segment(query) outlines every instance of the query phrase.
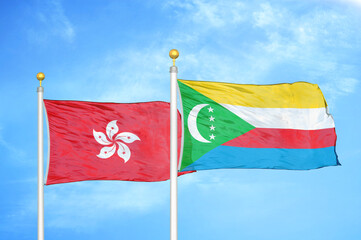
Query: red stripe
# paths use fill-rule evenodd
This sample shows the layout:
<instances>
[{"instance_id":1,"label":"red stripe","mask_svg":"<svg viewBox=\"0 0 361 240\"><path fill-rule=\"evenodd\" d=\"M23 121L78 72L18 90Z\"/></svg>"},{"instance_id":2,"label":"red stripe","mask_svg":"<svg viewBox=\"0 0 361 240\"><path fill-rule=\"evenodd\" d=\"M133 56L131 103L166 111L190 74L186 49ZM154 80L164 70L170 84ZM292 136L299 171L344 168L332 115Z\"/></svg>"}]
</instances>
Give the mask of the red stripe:
<instances>
[{"instance_id":1,"label":"red stripe","mask_svg":"<svg viewBox=\"0 0 361 240\"><path fill-rule=\"evenodd\" d=\"M251 148L274 148L297 149L303 149L322 148L326 147L335 146L336 141L336 137L335 128L322 129L318 130L306 130L284 129L256 128L242 135L221 145L229 146Z\"/></svg>"}]
</instances>

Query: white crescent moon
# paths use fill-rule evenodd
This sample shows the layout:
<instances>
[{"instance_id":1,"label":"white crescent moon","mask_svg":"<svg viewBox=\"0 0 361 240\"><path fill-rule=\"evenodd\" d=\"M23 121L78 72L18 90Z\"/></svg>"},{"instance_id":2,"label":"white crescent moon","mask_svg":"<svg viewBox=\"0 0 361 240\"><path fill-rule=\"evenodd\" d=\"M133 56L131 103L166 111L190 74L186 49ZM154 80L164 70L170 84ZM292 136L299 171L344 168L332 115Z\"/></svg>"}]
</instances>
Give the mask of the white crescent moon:
<instances>
[{"instance_id":1,"label":"white crescent moon","mask_svg":"<svg viewBox=\"0 0 361 240\"><path fill-rule=\"evenodd\" d=\"M193 108L189 114L188 119L188 128L193 138L194 138L198 141L206 143L210 143L211 142L205 139L205 138L201 136L200 132L198 131L197 124L196 122L199 111L206 106L210 104L200 104L193 107Z\"/></svg>"}]
</instances>

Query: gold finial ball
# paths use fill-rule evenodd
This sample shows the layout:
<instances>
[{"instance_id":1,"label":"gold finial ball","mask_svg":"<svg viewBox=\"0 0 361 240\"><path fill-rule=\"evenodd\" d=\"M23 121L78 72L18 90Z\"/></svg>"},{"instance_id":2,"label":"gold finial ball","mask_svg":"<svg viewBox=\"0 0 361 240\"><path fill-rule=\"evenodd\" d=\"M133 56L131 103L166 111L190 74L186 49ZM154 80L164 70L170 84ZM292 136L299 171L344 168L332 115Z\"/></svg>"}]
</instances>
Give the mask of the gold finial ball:
<instances>
[{"instance_id":1,"label":"gold finial ball","mask_svg":"<svg viewBox=\"0 0 361 240\"><path fill-rule=\"evenodd\" d=\"M45 74L41 72L39 72L36 76L39 81L41 81L45 79Z\"/></svg>"},{"instance_id":2,"label":"gold finial ball","mask_svg":"<svg viewBox=\"0 0 361 240\"><path fill-rule=\"evenodd\" d=\"M170 58L174 59L178 58L179 54L178 50L174 49L173 49L171 50L170 50L169 54Z\"/></svg>"}]
</instances>

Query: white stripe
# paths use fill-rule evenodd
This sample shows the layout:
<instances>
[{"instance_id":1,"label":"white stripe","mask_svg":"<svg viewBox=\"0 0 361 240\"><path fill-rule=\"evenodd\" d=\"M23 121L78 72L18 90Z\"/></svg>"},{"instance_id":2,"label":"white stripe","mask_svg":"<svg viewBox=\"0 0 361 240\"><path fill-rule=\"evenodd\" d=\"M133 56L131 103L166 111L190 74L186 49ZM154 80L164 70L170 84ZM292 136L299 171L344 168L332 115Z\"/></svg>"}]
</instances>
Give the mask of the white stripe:
<instances>
[{"instance_id":1,"label":"white stripe","mask_svg":"<svg viewBox=\"0 0 361 240\"><path fill-rule=\"evenodd\" d=\"M311 130L330 128L335 128L333 117L328 113L328 108L312 108L308 109L294 108L258 108L239 106L227 104L220 104L241 118L254 126L258 128L271 128L288 129Z\"/></svg>"}]
</instances>

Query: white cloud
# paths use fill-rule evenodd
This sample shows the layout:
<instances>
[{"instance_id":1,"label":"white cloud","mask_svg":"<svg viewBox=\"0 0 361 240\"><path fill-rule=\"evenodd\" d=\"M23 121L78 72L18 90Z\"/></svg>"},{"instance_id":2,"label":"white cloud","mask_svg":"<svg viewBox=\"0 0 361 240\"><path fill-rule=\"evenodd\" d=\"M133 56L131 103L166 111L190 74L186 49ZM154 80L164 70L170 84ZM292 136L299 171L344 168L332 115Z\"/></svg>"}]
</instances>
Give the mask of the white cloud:
<instances>
[{"instance_id":1,"label":"white cloud","mask_svg":"<svg viewBox=\"0 0 361 240\"><path fill-rule=\"evenodd\" d=\"M81 66L77 66L72 75L72 79L77 79L77 81L69 80L57 80L63 82L60 92L58 86L56 90L62 95L57 95L56 98L85 100L86 101L117 102L121 102L125 103L130 102L161 101L169 101L170 90L169 67L173 64L168 55L170 48L164 47L162 43L151 43L151 47L136 49L132 48L126 49L120 49L109 52L100 57L96 58L90 62L86 62ZM57 82L56 78L53 82Z\"/></svg>"},{"instance_id":2,"label":"white cloud","mask_svg":"<svg viewBox=\"0 0 361 240\"><path fill-rule=\"evenodd\" d=\"M251 52L259 58L264 59L268 66L266 71L270 71L274 68L281 65L293 65L297 77L303 76L300 80L318 83L326 94L328 102L334 105L337 98L353 93L358 84L357 76L358 76L357 66L344 62L343 55L352 48L353 55L357 51L361 51L360 45L361 41L361 34L356 30L357 20L354 16L345 15L341 10L329 9L313 9L306 13L298 16L289 10L282 7L277 7L267 4L260 4L261 10L255 11L253 15L255 19L255 25L263 30L267 37L267 41L259 41L256 48L262 51ZM285 69L280 69L281 74Z\"/></svg>"},{"instance_id":3,"label":"white cloud","mask_svg":"<svg viewBox=\"0 0 361 240\"><path fill-rule=\"evenodd\" d=\"M18 145L10 143L7 139L3 137L2 130L1 126L0 128L0 146L4 148L8 152L8 156L9 156L13 159L20 160L24 159L26 155L25 151L22 150Z\"/></svg>"},{"instance_id":4,"label":"white cloud","mask_svg":"<svg viewBox=\"0 0 361 240\"><path fill-rule=\"evenodd\" d=\"M45 187L45 205L46 223L49 227L64 228L72 228L80 230L86 230L90 227L94 228L101 222L110 217L115 218L125 213L130 213L135 216L145 214L156 210L164 205L168 204L169 198L169 183L165 182L151 183L122 182L116 181L91 181L89 182L84 182L55 185ZM114 215L115 211L117 216Z\"/></svg>"},{"instance_id":5,"label":"white cloud","mask_svg":"<svg viewBox=\"0 0 361 240\"><path fill-rule=\"evenodd\" d=\"M44 208L45 228L65 228L88 232L102 225L101 222L106 221L110 218L119 220L115 221L125 221L124 214L136 217L169 208L169 181L149 183L116 181L86 181L81 182L44 186ZM23 227L24 223L27 224L35 219L37 214L37 197L33 194L34 188L32 194L23 196L15 201L17 208L3 216L4 220L12 227L5 230L9 231L17 231L19 227ZM17 184L30 183L30 186L36 186L37 179L28 179L19 181L11 181L11 183Z\"/></svg>"},{"instance_id":6,"label":"white cloud","mask_svg":"<svg viewBox=\"0 0 361 240\"><path fill-rule=\"evenodd\" d=\"M280 24L282 20L283 16L282 12L278 11L277 10L277 9L272 8L270 4L268 3L262 3L260 6L261 10L253 12L254 24L255 26L259 27L263 27L271 25L274 27Z\"/></svg>"},{"instance_id":7,"label":"white cloud","mask_svg":"<svg viewBox=\"0 0 361 240\"><path fill-rule=\"evenodd\" d=\"M340 88L341 91L346 94L355 92L356 87L359 81L353 78L344 78L339 82L341 83L339 88Z\"/></svg>"},{"instance_id":8,"label":"white cloud","mask_svg":"<svg viewBox=\"0 0 361 240\"><path fill-rule=\"evenodd\" d=\"M293 9L267 2L258 4L229 1L188 0L165 2L163 10L174 16L174 26L163 36L150 41L141 49L120 49L106 54L92 63L85 66L83 71L88 75L79 77L77 82L64 83L72 91L76 91L89 92L89 100L120 102L136 102L158 100L169 101L169 80L168 67L171 63L167 52L174 47L180 49L180 56L177 62L179 69L179 78L256 84L301 81L309 81L323 85L327 82L334 82L337 89L343 84L335 84L344 81L345 75L357 82L357 66L343 62L342 56L346 55L346 51L361 51L361 36L355 27L358 23L356 17L346 15L340 10L333 8L311 8L306 12L299 13ZM293 72L284 74L290 64ZM341 90L344 94L338 96L353 93ZM102 88L102 93L96 90ZM79 84L78 88L73 84Z\"/></svg>"},{"instance_id":9,"label":"white cloud","mask_svg":"<svg viewBox=\"0 0 361 240\"><path fill-rule=\"evenodd\" d=\"M99 84L106 85L107 87L101 86L105 91L100 94L97 99L99 101L132 102L137 102L157 100L167 101L169 99L164 97L165 94L168 98L169 86L169 71L166 66L171 66L171 60L168 56L168 49L157 46L153 48L139 50L133 49L122 51L116 51L105 56L105 61L99 62L99 66L94 77L98 77L100 79L108 79L104 82L99 81Z\"/></svg>"},{"instance_id":10,"label":"white cloud","mask_svg":"<svg viewBox=\"0 0 361 240\"><path fill-rule=\"evenodd\" d=\"M350 4L354 6L361 7L361 0L332 0L330 1L334 1L342 3Z\"/></svg>"},{"instance_id":11,"label":"white cloud","mask_svg":"<svg viewBox=\"0 0 361 240\"><path fill-rule=\"evenodd\" d=\"M276 192L281 192L285 189L293 188L294 184L288 180L286 181L277 181L273 180L267 183L258 181L256 177L264 176L264 173L254 171L254 174L248 172L251 170L239 170L222 169L220 170L214 170L200 171L195 174L188 175L179 179L179 193L182 198L182 204L187 203L187 211L197 211L197 215L205 215L211 218L217 219L219 214L230 217L229 221L232 222L238 219L237 216L241 212L246 219L264 217L264 215L268 215L272 216L282 204L279 204L267 212L259 212L259 205L263 206L266 198ZM211 206L219 206L214 210L203 207L204 202ZM192 199L195 192L197 195L197 200ZM217 205L222 202L222 206ZM191 217L189 220L192 221Z\"/></svg>"},{"instance_id":12,"label":"white cloud","mask_svg":"<svg viewBox=\"0 0 361 240\"><path fill-rule=\"evenodd\" d=\"M331 110L333 109L336 103L337 98L348 95L354 93L359 84L359 80L353 78L345 77L341 77L343 78L332 79L320 85L321 88L324 93L328 97L326 98L328 105L329 105Z\"/></svg>"},{"instance_id":13,"label":"white cloud","mask_svg":"<svg viewBox=\"0 0 361 240\"><path fill-rule=\"evenodd\" d=\"M36 29L32 28L27 31L31 40L37 42L46 42L51 36L55 36L59 37L68 42L73 42L75 35L75 30L73 25L68 18L65 13L62 5L60 0L53 0L42 3L39 7L39 9L36 13L37 20L40 22Z\"/></svg>"},{"instance_id":14,"label":"white cloud","mask_svg":"<svg viewBox=\"0 0 361 240\"><path fill-rule=\"evenodd\" d=\"M165 5L166 8L179 8L187 12L188 17L184 18L183 13L177 15L184 21L188 21L189 18L195 23L205 26L205 28L213 27L218 28L223 27L229 24L236 24L241 23L244 19L244 5L242 2L234 1L218 1L196 0L188 0L183 2L179 1L168 1Z\"/></svg>"}]
</instances>

